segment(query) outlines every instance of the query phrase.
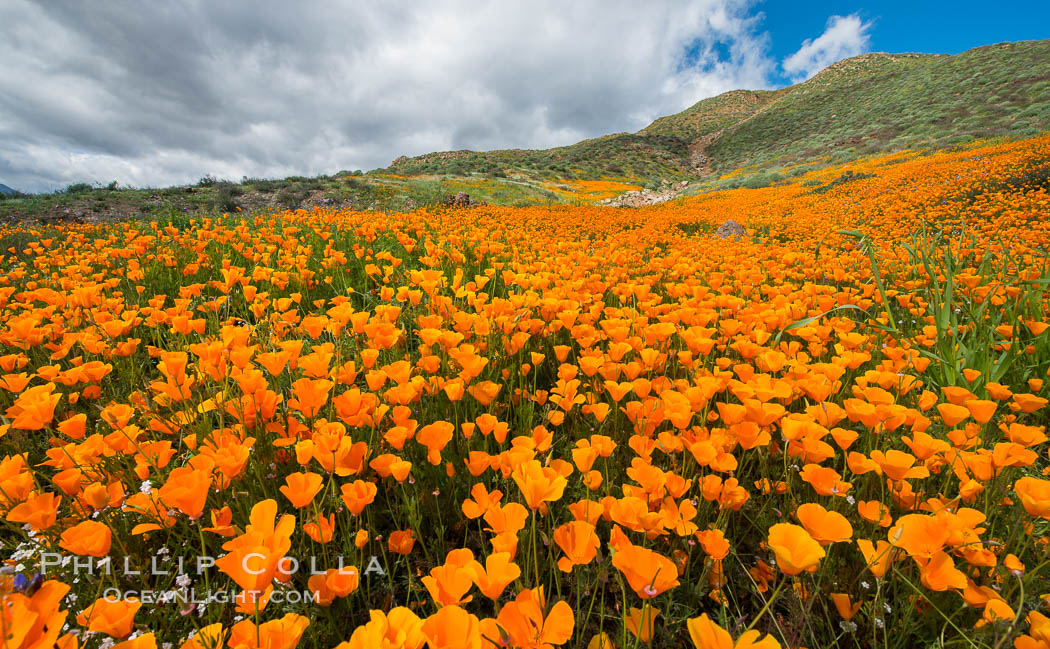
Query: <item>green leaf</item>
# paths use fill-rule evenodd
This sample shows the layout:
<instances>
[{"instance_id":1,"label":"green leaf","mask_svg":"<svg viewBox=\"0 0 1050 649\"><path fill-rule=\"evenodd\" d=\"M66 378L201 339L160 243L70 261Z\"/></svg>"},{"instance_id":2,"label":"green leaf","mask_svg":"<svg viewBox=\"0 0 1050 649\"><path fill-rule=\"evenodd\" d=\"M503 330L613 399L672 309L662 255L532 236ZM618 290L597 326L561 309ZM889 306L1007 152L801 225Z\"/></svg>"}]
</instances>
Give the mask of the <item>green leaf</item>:
<instances>
[{"instance_id":1,"label":"green leaf","mask_svg":"<svg viewBox=\"0 0 1050 649\"><path fill-rule=\"evenodd\" d=\"M870 318L870 314L866 311L858 306L854 305L840 305L818 315L801 319L791 323L785 327L778 333L774 339L774 345L778 345L782 336L785 332L803 327L817 321L834 312L845 309L851 309L859 311L863 313Z\"/></svg>"}]
</instances>

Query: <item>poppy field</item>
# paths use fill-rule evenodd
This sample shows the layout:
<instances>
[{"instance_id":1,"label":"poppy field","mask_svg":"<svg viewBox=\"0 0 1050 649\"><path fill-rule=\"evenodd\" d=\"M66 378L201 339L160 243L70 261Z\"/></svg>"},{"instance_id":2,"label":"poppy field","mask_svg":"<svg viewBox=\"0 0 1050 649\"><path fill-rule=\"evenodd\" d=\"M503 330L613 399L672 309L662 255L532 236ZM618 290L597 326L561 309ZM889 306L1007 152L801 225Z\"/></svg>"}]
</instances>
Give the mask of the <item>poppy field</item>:
<instances>
[{"instance_id":1,"label":"poppy field","mask_svg":"<svg viewBox=\"0 0 1050 649\"><path fill-rule=\"evenodd\" d=\"M6 225L0 269L0 510L4 556L0 629L6 648L367 648L914 647L1050 648L1050 488L1047 427L1050 374L1050 136L927 154L900 153L809 173L774 187L718 191L638 210L577 206L430 208L403 214L330 210L48 226ZM729 218L747 227L747 238L716 239L713 231Z\"/></svg>"}]
</instances>

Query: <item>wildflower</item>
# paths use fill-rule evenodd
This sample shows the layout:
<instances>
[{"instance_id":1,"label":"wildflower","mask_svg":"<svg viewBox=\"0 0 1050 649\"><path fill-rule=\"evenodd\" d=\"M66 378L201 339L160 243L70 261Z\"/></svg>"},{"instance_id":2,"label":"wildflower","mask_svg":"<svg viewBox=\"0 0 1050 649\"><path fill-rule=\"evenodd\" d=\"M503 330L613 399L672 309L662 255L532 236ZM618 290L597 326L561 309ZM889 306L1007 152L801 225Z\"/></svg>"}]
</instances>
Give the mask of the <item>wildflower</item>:
<instances>
[{"instance_id":1,"label":"wildflower","mask_svg":"<svg viewBox=\"0 0 1050 649\"><path fill-rule=\"evenodd\" d=\"M715 624L706 613L697 618L691 618L687 620L687 628L695 649L780 649L781 645L770 634L762 638L760 632L756 630L745 631L734 644L728 631Z\"/></svg>"},{"instance_id":2,"label":"wildflower","mask_svg":"<svg viewBox=\"0 0 1050 649\"><path fill-rule=\"evenodd\" d=\"M488 600L497 601L507 586L521 575L521 570L512 560L511 554L507 552L494 552L487 557L484 568L476 567L473 576L475 584Z\"/></svg>"},{"instance_id":3,"label":"wildflower","mask_svg":"<svg viewBox=\"0 0 1050 649\"><path fill-rule=\"evenodd\" d=\"M553 535L556 544L561 548L565 555L558 560L558 568L564 572L571 572L574 566L587 564L595 558L600 542L595 532L594 526L584 521L573 521L556 528Z\"/></svg>"},{"instance_id":4,"label":"wildflower","mask_svg":"<svg viewBox=\"0 0 1050 649\"><path fill-rule=\"evenodd\" d=\"M565 644L571 637L575 622L572 609L565 601L559 601L548 609L542 588L527 589L520 592L513 601L506 604L501 608L497 620L498 625L506 631L510 644L517 647L551 647Z\"/></svg>"},{"instance_id":5,"label":"wildflower","mask_svg":"<svg viewBox=\"0 0 1050 649\"><path fill-rule=\"evenodd\" d=\"M353 516L359 516L367 505L373 502L377 493L377 488L374 483L361 480L357 480L352 483L342 485L341 488L342 499Z\"/></svg>"},{"instance_id":6,"label":"wildflower","mask_svg":"<svg viewBox=\"0 0 1050 649\"><path fill-rule=\"evenodd\" d=\"M768 544L776 556L778 565L785 574L794 576L802 572L815 572L820 560L826 555L820 545L804 528L788 523L781 523L772 526L769 531Z\"/></svg>"},{"instance_id":7,"label":"wildflower","mask_svg":"<svg viewBox=\"0 0 1050 649\"><path fill-rule=\"evenodd\" d=\"M540 507L543 503L555 501L560 499L567 483L566 479L551 468L541 466L538 460L531 460L520 465L513 471L512 476L522 492L529 507L534 510Z\"/></svg>"},{"instance_id":8,"label":"wildflower","mask_svg":"<svg viewBox=\"0 0 1050 649\"><path fill-rule=\"evenodd\" d=\"M102 557L109 553L112 540L112 532L108 526L94 521L84 521L64 531L61 535L60 547L74 554L87 556Z\"/></svg>"},{"instance_id":9,"label":"wildflower","mask_svg":"<svg viewBox=\"0 0 1050 649\"><path fill-rule=\"evenodd\" d=\"M369 611L370 622L356 628L351 635L349 640L338 645L334 649L371 649L375 647L397 647L405 649L421 649L426 640L423 631L423 621L409 609L404 607L395 607L386 613L376 610Z\"/></svg>"},{"instance_id":10,"label":"wildflower","mask_svg":"<svg viewBox=\"0 0 1050 649\"><path fill-rule=\"evenodd\" d=\"M294 649L298 644L303 633L310 623L306 617L292 613L288 613L282 617L262 623L258 626L251 620L244 620L236 624L230 629L229 646L248 649Z\"/></svg>"},{"instance_id":11,"label":"wildflower","mask_svg":"<svg viewBox=\"0 0 1050 649\"><path fill-rule=\"evenodd\" d=\"M643 599L649 599L679 585L677 567L669 558L642 547L628 544L617 551L613 557L613 566L622 572L637 595Z\"/></svg>"},{"instance_id":12,"label":"wildflower","mask_svg":"<svg viewBox=\"0 0 1050 649\"><path fill-rule=\"evenodd\" d=\"M165 483L159 490L159 499L168 506L175 508L194 520L200 517L203 511L209 490L212 484L212 477L210 471L201 470L190 467L180 467L173 470Z\"/></svg>"},{"instance_id":13,"label":"wildflower","mask_svg":"<svg viewBox=\"0 0 1050 649\"><path fill-rule=\"evenodd\" d=\"M118 600L113 600L103 597L95 601L91 606L80 613L77 617L77 623L91 631L104 633L112 637L120 639L128 636L132 630L135 616L141 606L141 602L136 599Z\"/></svg>"},{"instance_id":14,"label":"wildflower","mask_svg":"<svg viewBox=\"0 0 1050 649\"><path fill-rule=\"evenodd\" d=\"M318 474L311 472L289 474L285 480L285 485L279 488L280 492L297 508L303 508L309 505L320 490L322 485L322 477Z\"/></svg>"}]
</instances>

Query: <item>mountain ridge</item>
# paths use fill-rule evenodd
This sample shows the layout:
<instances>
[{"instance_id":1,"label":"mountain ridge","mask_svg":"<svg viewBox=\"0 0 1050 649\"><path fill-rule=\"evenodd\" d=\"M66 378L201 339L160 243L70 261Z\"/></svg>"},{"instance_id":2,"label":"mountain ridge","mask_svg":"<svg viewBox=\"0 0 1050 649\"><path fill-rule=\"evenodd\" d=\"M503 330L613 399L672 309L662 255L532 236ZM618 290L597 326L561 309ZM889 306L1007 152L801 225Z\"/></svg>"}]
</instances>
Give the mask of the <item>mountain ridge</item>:
<instances>
[{"instance_id":1,"label":"mountain ridge","mask_svg":"<svg viewBox=\"0 0 1050 649\"><path fill-rule=\"evenodd\" d=\"M978 47L956 55L873 52L838 61L803 82L775 90L734 90L701 100L676 114L660 117L636 133L617 133L549 149L517 149L440 151L412 157L400 156L381 172L410 176L447 173L464 175L475 173L544 178L667 180L707 180L742 167L766 169L796 164L834 153L839 161L868 154L911 148L940 148L973 140L1004 136L1029 136L1050 128L1050 40L1000 43Z\"/></svg>"}]
</instances>

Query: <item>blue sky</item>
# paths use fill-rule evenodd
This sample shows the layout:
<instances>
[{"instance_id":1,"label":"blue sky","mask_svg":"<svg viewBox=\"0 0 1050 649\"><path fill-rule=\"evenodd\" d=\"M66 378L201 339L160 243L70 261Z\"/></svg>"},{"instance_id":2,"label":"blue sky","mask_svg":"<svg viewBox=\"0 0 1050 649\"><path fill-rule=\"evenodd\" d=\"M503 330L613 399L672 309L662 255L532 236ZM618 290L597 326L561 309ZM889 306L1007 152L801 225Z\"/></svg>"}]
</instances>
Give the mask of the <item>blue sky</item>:
<instances>
[{"instance_id":1,"label":"blue sky","mask_svg":"<svg viewBox=\"0 0 1050 649\"><path fill-rule=\"evenodd\" d=\"M822 33L830 16L856 16L869 25L867 51L955 54L980 46L1006 41L1037 40L1050 37L1050 2L1026 1L1003 1L991 3L960 0L955 2L903 1L869 2L799 0L790 2L782 0L767 0L756 4L755 9L763 15L759 28L770 33L769 54L773 60L782 61L796 51L805 40L814 38ZM779 82L787 84L791 80L779 73Z\"/></svg>"}]
</instances>

